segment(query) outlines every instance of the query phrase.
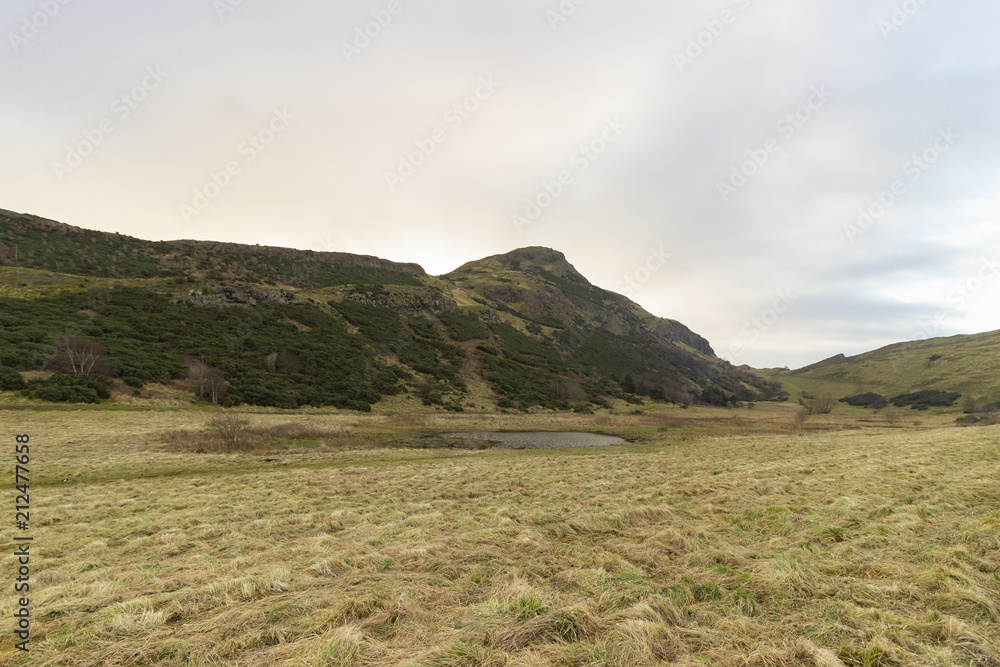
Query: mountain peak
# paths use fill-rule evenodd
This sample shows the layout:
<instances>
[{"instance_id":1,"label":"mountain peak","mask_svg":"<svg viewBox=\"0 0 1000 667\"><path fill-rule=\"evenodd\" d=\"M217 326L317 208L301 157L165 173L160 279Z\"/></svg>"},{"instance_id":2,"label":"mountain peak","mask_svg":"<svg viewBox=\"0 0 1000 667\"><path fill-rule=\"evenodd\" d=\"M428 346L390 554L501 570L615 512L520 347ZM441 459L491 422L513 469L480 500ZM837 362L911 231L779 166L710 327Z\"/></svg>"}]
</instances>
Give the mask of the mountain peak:
<instances>
[{"instance_id":1,"label":"mountain peak","mask_svg":"<svg viewBox=\"0 0 1000 667\"><path fill-rule=\"evenodd\" d=\"M547 247L535 246L516 249L504 254L491 256L464 264L448 275L490 272L500 270L523 271L531 269L541 270L559 277L565 277L570 276L590 284L568 261L562 252Z\"/></svg>"}]
</instances>

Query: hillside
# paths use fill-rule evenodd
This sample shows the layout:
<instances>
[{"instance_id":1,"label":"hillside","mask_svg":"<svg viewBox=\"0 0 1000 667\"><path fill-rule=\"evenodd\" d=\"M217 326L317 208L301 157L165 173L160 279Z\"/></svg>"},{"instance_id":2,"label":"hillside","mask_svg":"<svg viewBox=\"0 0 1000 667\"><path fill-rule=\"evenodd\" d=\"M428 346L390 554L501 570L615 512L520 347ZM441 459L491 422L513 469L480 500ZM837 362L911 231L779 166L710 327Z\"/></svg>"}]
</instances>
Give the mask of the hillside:
<instances>
[{"instance_id":1,"label":"hillside","mask_svg":"<svg viewBox=\"0 0 1000 667\"><path fill-rule=\"evenodd\" d=\"M777 386L717 358L708 342L679 322L657 318L623 296L594 287L559 252L544 248L527 248L469 263L442 277L429 276L417 264L400 264L372 257L201 241L155 242L77 228L34 217L0 211L0 365L24 372L53 366L53 345L90 341L101 346L114 376L141 394L150 383L183 388L230 405L245 403L289 408L328 405L364 410L388 396L405 395L452 410L496 407L526 410L535 407L586 410L613 397L637 401L637 397L715 404L780 396ZM62 385L45 389L46 395L76 395ZM219 385L224 377L224 399L205 384Z\"/></svg>"},{"instance_id":2,"label":"hillside","mask_svg":"<svg viewBox=\"0 0 1000 667\"><path fill-rule=\"evenodd\" d=\"M76 275L115 278L147 278L187 276L202 279L286 284L307 287L354 283L416 285L425 272L417 264L401 264L370 256L190 240L154 242L111 233L88 230L33 216L14 213L0 209L0 265L25 267Z\"/></svg>"},{"instance_id":3,"label":"hillside","mask_svg":"<svg viewBox=\"0 0 1000 667\"><path fill-rule=\"evenodd\" d=\"M943 390L992 401L1000 399L1000 330L976 335L962 335L895 344L853 357L839 355L800 369L789 371L774 369L759 372L782 383L786 391L795 396L803 391L813 394L827 394L838 398L872 391L887 396L927 389Z\"/></svg>"}]
</instances>

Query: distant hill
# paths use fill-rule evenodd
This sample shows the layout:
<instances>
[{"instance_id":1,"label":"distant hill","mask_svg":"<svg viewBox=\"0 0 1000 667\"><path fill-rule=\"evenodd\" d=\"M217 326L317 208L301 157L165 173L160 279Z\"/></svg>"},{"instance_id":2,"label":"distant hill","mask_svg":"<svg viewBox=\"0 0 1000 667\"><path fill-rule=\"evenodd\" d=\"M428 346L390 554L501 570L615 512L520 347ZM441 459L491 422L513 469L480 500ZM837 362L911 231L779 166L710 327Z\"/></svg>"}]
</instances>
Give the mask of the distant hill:
<instances>
[{"instance_id":1,"label":"distant hill","mask_svg":"<svg viewBox=\"0 0 1000 667\"><path fill-rule=\"evenodd\" d=\"M202 241L154 242L90 230L0 210L0 365L24 371L42 368L60 337L99 342L118 378L139 389L147 383L174 383L203 394L204 377L225 377L228 404L245 403L283 407L330 405L364 410L385 397L406 393L428 404L457 410L469 407L584 409L613 397L635 400L640 396L676 401L720 404L781 397L780 387L718 358L707 341L679 322L655 317L625 297L595 287L556 250L528 247L469 263L442 277L429 276L417 264L400 264L373 257Z\"/></svg>"},{"instance_id":2,"label":"distant hill","mask_svg":"<svg viewBox=\"0 0 1000 667\"><path fill-rule=\"evenodd\" d=\"M118 278L144 278L190 276L201 279L279 283L307 287L354 283L414 285L419 284L418 277L426 275L421 267L415 264L401 264L370 256L190 240L154 242L121 235L84 229L45 219L0 209L0 265L19 266L76 275Z\"/></svg>"},{"instance_id":3,"label":"distant hill","mask_svg":"<svg viewBox=\"0 0 1000 667\"><path fill-rule=\"evenodd\" d=\"M826 394L837 398L869 392L890 396L928 389L956 392L982 400L1000 400L1000 330L976 335L962 335L889 345L874 351L851 357L839 355L800 369L789 371L774 369L758 372L782 383L787 392L795 396L804 391L815 395Z\"/></svg>"}]
</instances>

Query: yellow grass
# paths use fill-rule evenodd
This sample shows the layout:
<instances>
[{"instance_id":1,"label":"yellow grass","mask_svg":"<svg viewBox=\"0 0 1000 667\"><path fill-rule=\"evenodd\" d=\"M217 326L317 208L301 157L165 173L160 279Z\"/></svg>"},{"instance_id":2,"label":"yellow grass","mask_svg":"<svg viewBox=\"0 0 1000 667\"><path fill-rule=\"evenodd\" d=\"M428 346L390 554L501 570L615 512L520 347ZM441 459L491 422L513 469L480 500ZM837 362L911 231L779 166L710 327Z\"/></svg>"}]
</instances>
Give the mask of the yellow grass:
<instances>
[{"instance_id":1,"label":"yellow grass","mask_svg":"<svg viewBox=\"0 0 1000 667\"><path fill-rule=\"evenodd\" d=\"M0 411L0 433L32 435L33 637L30 660L12 649L8 627L0 657L1 665L565 665L942 666L1000 664L1000 427L953 428L944 417L904 428L857 428L860 413L844 412L795 424L792 406L759 406L754 411L672 410L653 415L392 415L247 413L257 428L280 439L276 444L245 453L191 453L178 444L202 431L212 414L193 411ZM634 444L611 448L512 451L414 448L426 431L488 428L586 428L637 437ZM10 625L15 602L9 591L0 604L0 616Z\"/></svg>"}]
</instances>

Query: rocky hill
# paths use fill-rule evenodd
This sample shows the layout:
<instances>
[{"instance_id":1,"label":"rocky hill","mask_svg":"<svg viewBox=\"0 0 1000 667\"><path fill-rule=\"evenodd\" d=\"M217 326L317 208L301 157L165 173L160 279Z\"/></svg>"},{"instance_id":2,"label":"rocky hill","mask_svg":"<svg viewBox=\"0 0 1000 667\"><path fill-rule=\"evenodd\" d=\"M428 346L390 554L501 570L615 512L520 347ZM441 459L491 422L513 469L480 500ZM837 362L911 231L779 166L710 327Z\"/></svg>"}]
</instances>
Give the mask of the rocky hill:
<instances>
[{"instance_id":1,"label":"rocky hill","mask_svg":"<svg viewBox=\"0 0 1000 667\"><path fill-rule=\"evenodd\" d=\"M429 276L417 264L399 264L373 257L201 241L155 242L77 228L30 216L0 211L0 365L24 372L50 366L65 340L95 342L106 356L110 374L140 390L149 383L172 383L226 404L246 403L284 407L330 405L365 410L388 395L409 394L427 404L455 410L470 407L586 409L611 397L730 404L739 400L781 398L780 386L717 358L708 342L681 323L652 315L625 297L593 286L560 252L545 248L525 248L465 264L446 276ZM223 393L205 391L205 376L226 385Z\"/></svg>"}]
</instances>

